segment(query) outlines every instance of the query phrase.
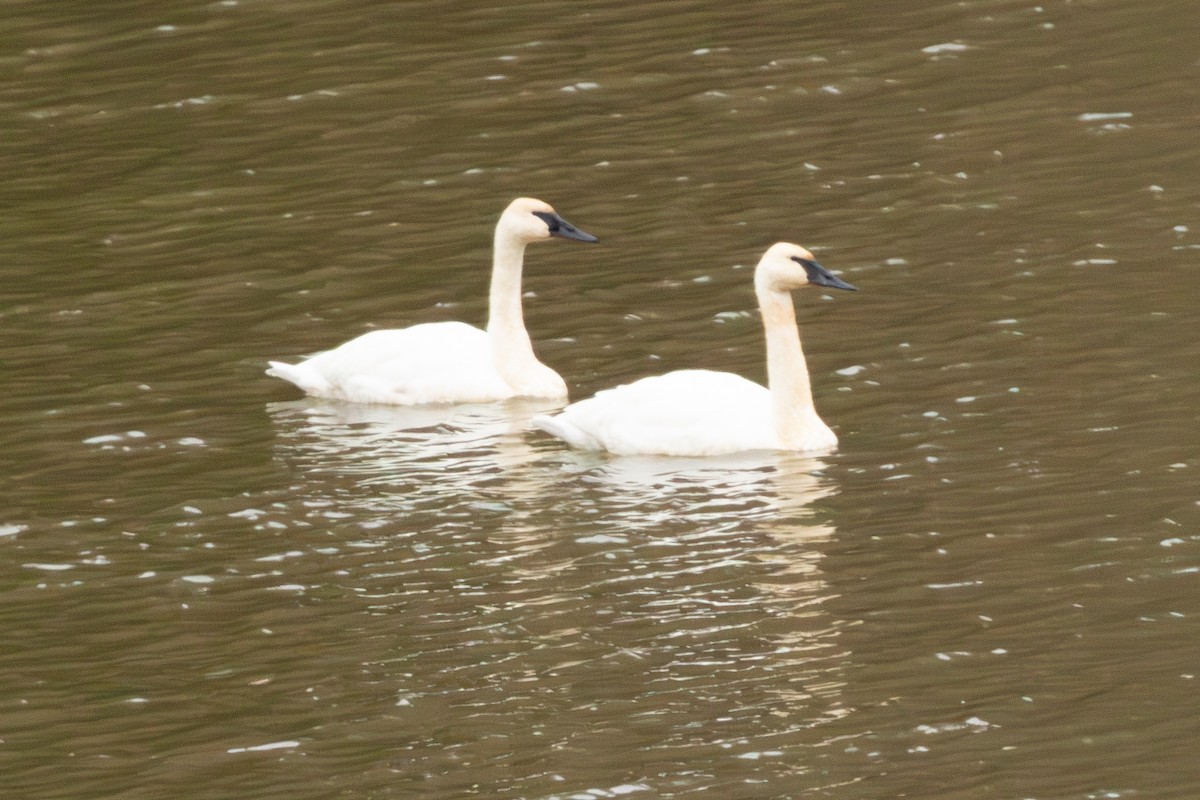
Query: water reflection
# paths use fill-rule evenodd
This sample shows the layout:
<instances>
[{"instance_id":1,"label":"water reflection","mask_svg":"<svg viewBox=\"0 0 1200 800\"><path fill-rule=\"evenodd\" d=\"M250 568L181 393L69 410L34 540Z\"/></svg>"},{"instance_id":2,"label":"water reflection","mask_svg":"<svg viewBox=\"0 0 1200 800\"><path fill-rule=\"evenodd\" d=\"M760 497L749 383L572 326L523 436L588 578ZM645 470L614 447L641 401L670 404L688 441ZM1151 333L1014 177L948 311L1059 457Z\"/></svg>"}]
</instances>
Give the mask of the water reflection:
<instances>
[{"instance_id":1,"label":"water reflection","mask_svg":"<svg viewBox=\"0 0 1200 800\"><path fill-rule=\"evenodd\" d=\"M793 514L806 514L811 504L834 493L834 483L823 474L827 463L820 457L763 451L704 458L638 457L605 458L589 457L569 450L565 464L585 472L587 482L604 486L610 501L644 509L665 501L688 523L743 523L749 520L771 520L777 523L790 521Z\"/></svg>"},{"instance_id":2,"label":"water reflection","mask_svg":"<svg viewBox=\"0 0 1200 800\"><path fill-rule=\"evenodd\" d=\"M267 409L284 437L299 443L297 447L312 456L312 466L326 465L334 468L348 459L365 465L363 469L384 471L416 455L431 457L451 457L462 450L491 441L506 441L529 428L529 420L535 415L562 407L562 401L538 399L522 399L489 404L404 406L358 404L306 398L299 400L267 404Z\"/></svg>"},{"instance_id":3,"label":"water reflection","mask_svg":"<svg viewBox=\"0 0 1200 800\"><path fill-rule=\"evenodd\" d=\"M302 402L270 407L280 435L276 450L299 474L293 493L308 505L332 504L342 521L330 525L343 551L331 557L355 593L370 605L363 666L377 684L395 686L394 706L378 719L353 722L355 736L376 736L394 750L397 773L431 790L475 796L479 786L519 788L526 796L568 796L597 786L701 791L702 775L723 774L816 787L798 750L824 742L823 726L852 712L843 699L848 653L840 636L848 623L827 612L832 591L820 567L824 549L836 532L812 507L838 490L822 458L753 452L719 459L614 458L571 451L526 428L537 407L488 406L465 409L379 409ZM514 777L510 753L529 748L543 754L539 771ZM467 767L476 789L453 782ZM372 528L371 548L362 548L360 526Z\"/></svg>"},{"instance_id":4,"label":"water reflection","mask_svg":"<svg viewBox=\"0 0 1200 800\"><path fill-rule=\"evenodd\" d=\"M454 766L469 767L481 786L504 786L513 779L510 762L489 741L499 737L518 749L537 748L542 772L521 778L529 796L566 796L600 785L700 791L706 776L730 771L766 781L803 776L799 748L824 741L817 728L850 712L842 700L847 653L838 639L845 624L825 611L830 590L820 570L821 547L835 529L812 518L809 502L834 490L802 460L753 458L719 466L711 464L589 459L553 449L511 479L541 487L541 499L518 503L469 540L426 533L422 563L377 563L364 578L374 593L375 610L390 619L398 632L390 656L370 666L403 686L398 703L407 710L404 772L415 769L427 780L444 781ZM427 709L437 709L437 726L416 728Z\"/></svg>"},{"instance_id":5,"label":"water reflection","mask_svg":"<svg viewBox=\"0 0 1200 800\"><path fill-rule=\"evenodd\" d=\"M511 469L535 456L533 450L521 436L533 415L561 407L562 403L554 400L515 400L504 403L471 405L411 406L360 405L310 399L268 404L267 411L274 419L280 438L278 451L284 459L306 472L359 476L367 485L392 482L402 485L431 468L442 469L435 489L453 485L466 489L497 471Z\"/></svg>"}]
</instances>

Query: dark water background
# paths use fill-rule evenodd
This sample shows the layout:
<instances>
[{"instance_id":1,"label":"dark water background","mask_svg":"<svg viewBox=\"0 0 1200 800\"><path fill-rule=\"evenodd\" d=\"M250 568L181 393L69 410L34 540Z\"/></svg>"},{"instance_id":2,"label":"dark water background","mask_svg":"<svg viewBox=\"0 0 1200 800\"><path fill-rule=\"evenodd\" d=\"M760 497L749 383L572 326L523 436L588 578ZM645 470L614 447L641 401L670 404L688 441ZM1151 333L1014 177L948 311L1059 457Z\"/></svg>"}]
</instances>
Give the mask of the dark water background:
<instances>
[{"instance_id":1,"label":"dark water background","mask_svg":"<svg viewBox=\"0 0 1200 800\"><path fill-rule=\"evenodd\" d=\"M6 799L599 798L1187 798L1200 797L1200 138L1200 6L1192 2L835 2L384 3L347 0L99 3L0 3L0 767ZM856 296L803 293L797 305L821 413L842 438L841 452L821 459L763 454L716 460L607 459L571 453L524 428L536 404L415 412L315 404L261 373L265 360L316 352L373 327L484 317L491 227L515 195L540 196L604 244L539 244L526 260L527 321L542 357L565 376L576 398L646 373L696 365L765 377L749 268L772 241L798 240L863 289Z\"/></svg>"}]
</instances>

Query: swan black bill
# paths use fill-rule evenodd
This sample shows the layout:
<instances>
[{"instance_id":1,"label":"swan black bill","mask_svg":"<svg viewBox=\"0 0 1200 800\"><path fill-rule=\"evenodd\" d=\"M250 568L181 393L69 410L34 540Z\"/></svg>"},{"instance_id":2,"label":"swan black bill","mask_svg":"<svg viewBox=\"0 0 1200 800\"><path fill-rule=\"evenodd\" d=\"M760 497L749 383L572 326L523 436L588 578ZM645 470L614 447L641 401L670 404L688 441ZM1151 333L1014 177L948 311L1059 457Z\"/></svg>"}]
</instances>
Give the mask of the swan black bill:
<instances>
[{"instance_id":1,"label":"swan black bill","mask_svg":"<svg viewBox=\"0 0 1200 800\"><path fill-rule=\"evenodd\" d=\"M857 291L857 287L841 279L833 274L827 269L814 260L793 257L793 259L804 267L810 284L839 289Z\"/></svg>"},{"instance_id":2,"label":"swan black bill","mask_svg":"<svg viewBox=\"0 0 1200 800\"><path fill-rule=\"evenodd\" d=\"M577 240L590 243L598 242L597 237L579 229L555 213L534 211L533 214L541 219L547 224L551 236Z\"/></svg>"}]
</instances>

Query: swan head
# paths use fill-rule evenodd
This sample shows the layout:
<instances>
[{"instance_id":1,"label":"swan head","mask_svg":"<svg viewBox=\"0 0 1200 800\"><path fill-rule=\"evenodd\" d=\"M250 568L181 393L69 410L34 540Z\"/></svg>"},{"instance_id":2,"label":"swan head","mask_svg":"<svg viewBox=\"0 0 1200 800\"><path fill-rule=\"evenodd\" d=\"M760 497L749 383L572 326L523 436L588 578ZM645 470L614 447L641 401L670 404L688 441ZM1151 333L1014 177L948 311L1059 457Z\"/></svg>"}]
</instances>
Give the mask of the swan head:
<instances>
[{"instance_id":1,"label":"swan head","mask_svg":"<svg viewBox=\"0 0 1200 800\"><path fill-rule=\"evenodd\" d=\"M856 287L834 275L827 269L818 263L811 252L795 243L779 242L770 247L764 254L756 267L755 276L756 285L775 291L786 291L811 285L847 290L856 291Z\"/></svg>"},{"instance_id":2,"label":"swan head","mask_svg":"<svg viewBox=\"0 0 1200 800\"><path fill-rule=\"evenodd\" d=\"M522 197L512 201L502 214L498 225L498 229L526 244L556 237L579 240L585 242L597 242L597 237L579 229L558 215L552 206L540 200Z\"/></svg>"}]
</instances>

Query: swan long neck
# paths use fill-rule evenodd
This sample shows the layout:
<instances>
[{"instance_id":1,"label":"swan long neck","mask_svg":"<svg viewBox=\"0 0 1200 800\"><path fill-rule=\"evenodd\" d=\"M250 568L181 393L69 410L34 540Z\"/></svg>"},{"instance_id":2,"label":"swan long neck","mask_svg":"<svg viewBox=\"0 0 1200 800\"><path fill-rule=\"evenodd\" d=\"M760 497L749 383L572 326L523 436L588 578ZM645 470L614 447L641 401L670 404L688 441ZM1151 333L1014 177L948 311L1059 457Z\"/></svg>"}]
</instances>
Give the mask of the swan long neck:
<instances>
[{"instance_id":1,"label":"swan long neck","mask_svg":"<svg viewBox=\"0 0 1200 800\"><path fill-rule=\"evenodd\" d=\"M509 381L532 364L538 364L523 318L522 293L522 267L526 243L498 225L494 238L493 265L489 296L489 314L487 329L496 365L502 377Z\"/></svg>"},{"instance_id":2,"label":"swan long neck","mask_svg":"<svg viewBox=\"0 0 1200 800\"><path fill-rule=\"evenodd\" d=\"M776 430L784 445L792 444L808 436L814 426L825 428L815 411L809 374L802 347L790 292L759 285L756 290L764 324L766 342L768 381Z\"/></svg>"}]
</instances>

